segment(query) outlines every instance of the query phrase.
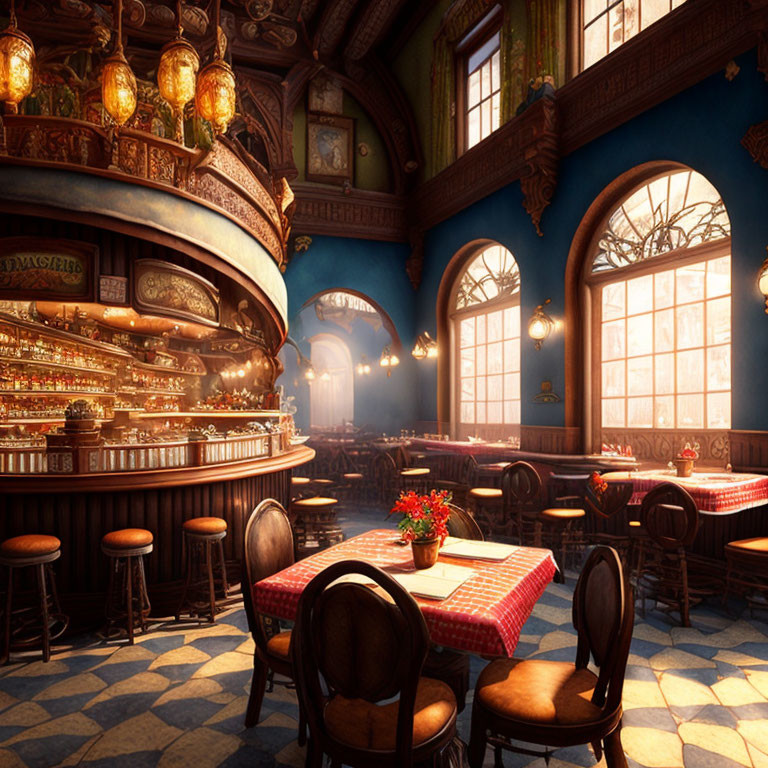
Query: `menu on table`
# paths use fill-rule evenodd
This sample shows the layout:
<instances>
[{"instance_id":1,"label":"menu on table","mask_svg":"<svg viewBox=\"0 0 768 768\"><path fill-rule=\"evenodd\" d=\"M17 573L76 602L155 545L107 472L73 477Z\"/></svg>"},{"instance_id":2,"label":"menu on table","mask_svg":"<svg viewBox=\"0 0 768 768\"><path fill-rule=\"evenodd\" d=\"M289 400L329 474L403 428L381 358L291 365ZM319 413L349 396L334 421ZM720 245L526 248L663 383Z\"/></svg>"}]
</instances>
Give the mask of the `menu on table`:
<instances>
[{"instance_id":1,"label":"menu on table","mask_svg":"<svg viewBox=\"0 0 768 768\"><path fill-rule=\"evenodd\" d=\"M517 546L494 542L470 540L453 537L447 537L440 551L440 555L459 558L466 558L482 560L501 561L505 560L517 550Z\"/></svg>"}]
</instances>

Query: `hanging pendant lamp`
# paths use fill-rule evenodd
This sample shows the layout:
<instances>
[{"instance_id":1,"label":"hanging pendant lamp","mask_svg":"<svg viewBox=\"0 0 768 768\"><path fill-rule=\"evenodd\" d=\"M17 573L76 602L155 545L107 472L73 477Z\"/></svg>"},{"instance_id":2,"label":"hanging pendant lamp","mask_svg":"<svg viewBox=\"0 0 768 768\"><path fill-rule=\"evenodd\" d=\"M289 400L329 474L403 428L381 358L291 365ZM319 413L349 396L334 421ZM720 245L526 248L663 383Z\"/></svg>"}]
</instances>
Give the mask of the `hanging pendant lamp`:
<instances>
[{"instance_id":1,"label":"hanging pendant lamp","mask_svg":"<svg viewBox=\"0 0 768 768\"><path fill-rule=\"evenodd\" d=\"M0 101L4 103L8 113L15 114L19 103L32 92L34 81L35 51L31 39L18 28L14 0L12 0L10 10L10 22L8 27L0 33Z\"/></svg>"},{"instance_id":2,"label":"hanging pendant lamp","mask_svg":"<svg viewBox=\"0 0 768 768\"><path fill-rule=\"evenodd\" d=\"M137 105L137 86L136 79L124 55L122 41L122 0L116 0L114 7L117 15L117 21L116 40L114 53L105 61L102 73L102 103L109 114L118 126L122 126L135 112Z\"/></svg>"}]
</instances>

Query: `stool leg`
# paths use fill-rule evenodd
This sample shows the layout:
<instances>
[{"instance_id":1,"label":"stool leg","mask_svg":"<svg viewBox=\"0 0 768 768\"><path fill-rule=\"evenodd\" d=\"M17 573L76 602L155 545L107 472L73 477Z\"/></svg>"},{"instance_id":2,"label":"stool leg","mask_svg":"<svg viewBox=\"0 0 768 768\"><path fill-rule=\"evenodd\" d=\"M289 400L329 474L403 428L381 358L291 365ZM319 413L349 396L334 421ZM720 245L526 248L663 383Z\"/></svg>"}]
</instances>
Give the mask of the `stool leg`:
<instances>
[{"instance_id":1,"label":"stool leg","mask_svg":"<svg viewBox=\"0 0 768 768\"><path fill-rule=\"evenodd\" d=\"M210 623L215 623L215 589L213 571L212 544L209 540L205 542L206 561L206 565L209 587L210 613Z\"/></svg>"},{"instance_id":2,"label":"stool leg","mask_svg":"<svg viewBox=\"0 0 768 768\"><path fill-rule=\"evenodd\" d=\"M43 653L43 662L48 662L50 659L50 632L48 608L48 597L46 587L45 564L40 564L36 567L37 575L38 587L41 609L42 631Z\"/></svg>"},{"instance_id":3,"label":"stool leg","mask_svg":"<svg viewBox=\"0 0 768 768\"><path fill-rule=\"evenodd\" d=\"M3 652L2 661L4 664L9 662L10 656L11 634L11 619L12 603L13 581L13 568L8 565L7 570L8 574L7 579L6 604L5 609L3 639Z\"/></svg>"},{"instance_id":4,"label":"stool leg","mask_svg":"<svg viewBox=\"0 0 768 768\"><path fill-rule=\"evenodd\" d=\"M223 544L223 539L218 539L218 548L221 566L221 577L222 581L224 598L226 599L228 595L228 584L225 560Z\"/></svg>"},{"instance_id":5,"label":"stool leg","mask_svg":"<svg viewBox=\"0 0 768 768\"><path fill-rule=\"evenodd\" d=\"M142 634L146 633L146 619L151 609L150 603L146 586L146 580L143 556L139 556L137 560L139 584L138 586L140 597L140 621Z\"/></svg>"},{"instance_id":6,"label":"stool leg","mask_svg":"<svg viewBox=\"0 0 768 768\"><path fill-rule=\"evenodd\" d=\"M127 611L127 624L129 645L134 645L134 628L133 605L133 567L132 558L128 557L125 564L127 575L126 583Z\"/></svg>"},{"instance_id":7,"label":"stool leg","mask_svg":"<svg viewBox=\"0 0 768 768\"><path fill-rule=\"evenodd\" d=\"M46 568L50 585L51 594L55 611L59 614L61 613L61 609L60 605L55 577L52 566L47 563Z\"/></svg>"},{"instance_id":8,"label":"stool leg","mask_svg":"<svg viewBox=\"0 0 768 768\"><path fill-rule=\"evenodd\" d=\"M184 563L185 571L185 581L180 602L175 617L178 622L184 607L188 591L191 581L192 562L191 557L191 549L192 549L184 534L182 540L183 554L182 559Z\"/></svg>"}]
</instances>

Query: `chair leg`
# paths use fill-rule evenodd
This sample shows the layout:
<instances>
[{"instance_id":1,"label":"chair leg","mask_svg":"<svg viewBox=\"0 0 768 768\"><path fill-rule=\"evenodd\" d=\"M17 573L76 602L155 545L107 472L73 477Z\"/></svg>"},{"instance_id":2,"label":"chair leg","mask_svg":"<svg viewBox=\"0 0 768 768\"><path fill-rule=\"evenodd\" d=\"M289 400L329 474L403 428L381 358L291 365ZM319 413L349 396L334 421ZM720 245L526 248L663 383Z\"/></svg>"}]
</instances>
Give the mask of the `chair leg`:
<instances>
[{"instance_id":1,"label":"chair leg","mask_svg":"<svg viewBox=\"0 0 768 768\"><path fill-rule=\"evenodd\" d=\"M621 724L619 724L615 730L604 739L604 748L606 764L607 768L628 768L628 764L623 749L620 736Z\"/></svg>"},{"instance_id":2,"label":"chair leg","mask_svg":"<svg viewBox=\"0 0 768 768\"><path fill-rule=\"evenodd\" d=\"M323 762L323 754L316 741L311 739L308 741L305 762L305 768L322 768Z\"/></svg>"},{"instance_id":3,"label":"chair leg","mask_svg":"<svg viewBox=\"0 0 768 768\"><path fill-rule=\"evenodd\" d=\"M482 768L483 763L486 750L486 744L487 738L485 725L476 703L473 706L470 737L467 753L470 768Z\"/></svg>"},{"instance_id":4,"label":"chair leg","mask_svg":"<svg viewBox=\"0 0 768 768\"><path fill-rule=\"evenodd\" d=\"M48 662L50 659L50 629L48 609L48 598L46 586L45 564L39 564L36 568L37 574L38 588L41 610L42 634L42 647L43 662Z\"/></svg>"},{"instance_id":5,"label":"chair leg","mask_svg":"<svg viewBox=\"0 0 768 768\"><path fill-rule=\"evenodd\" d=\"M307 742L307 723L303 708L299 699L299 713L298 736L297 742L300 747L306 746Z\"/></svg>"},{"instance_id":6,"label":"chair leg","mask_svg":"<svg viewBox=\"0 0 768 768\"><path fill-rule=\"evenodd\" d=\"M257 724L265 692L266 683L268 670L268 666L264 663L256 653L254 653L254 669L252 679L251 688L247 705L245 721L245 727L249 728Z\"/></svg>"},{"instance_id":7,"label":"chair leg","mask_svg":"<svg viewBox=\"0 0 768 768\"><path fill-rule=\"evenodd\" d=\"M687 564L684 552L681 555L681 571L682 589L680 603L681 622L683 627L690 627L689 608L689 596L688 577Z\"/></svg>"}]
</instances>

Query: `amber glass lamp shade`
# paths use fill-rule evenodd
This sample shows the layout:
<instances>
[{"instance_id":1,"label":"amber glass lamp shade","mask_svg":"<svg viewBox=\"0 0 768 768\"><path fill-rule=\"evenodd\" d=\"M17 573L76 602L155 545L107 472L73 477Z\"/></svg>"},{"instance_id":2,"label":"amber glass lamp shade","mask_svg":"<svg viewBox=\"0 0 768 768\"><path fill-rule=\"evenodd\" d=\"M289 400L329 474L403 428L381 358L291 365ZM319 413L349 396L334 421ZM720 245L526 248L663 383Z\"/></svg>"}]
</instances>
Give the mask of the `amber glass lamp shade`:
<instances>
[{"instance_id":1,"label":"amber glass lamp shade","mask_svg":"<svg viewBox=\"0 0 768 768\"><path fill-rule=\"evenodd\" d=\"M35 53L33 44L29 37L18 29L12 19L11 25L0 34L0 100L10 106L14 112L19 102L29 95L33 88L34 78Z\"/></svg>"},{"instance_id":2,"label":"amber glass lamp shade","mask_svg":"<svg viewBox=\"0 0 768 768\"><path fill-rule=\"evenodd\" d=\"M161 95L171 106L177 112L181 111L187 103L193 99L195 95L197 76L200 62L198 54L191 44L182 38L178 38L165 45L162 51L157 74L158 87Z\"/></svg>"},{"instance_id":3,"label":"amber glass lamp shade","mask_svg":"<svg viewBox=\"0 0 768 768\"><path fill-rule=\"evenodd\" d=\"M122 52L118 52L109 57L106 61L102 72L102 101L105 108L117 125L121 126L134 114L137 104L137 83L134 75Z\"/></svg>"},{"instance_id":4,"label":"amber glass lamp shade","mask_svg":"<svg viewBox=\"0 0 768 768\"><path fill-rule=\"evenodd\" d=\"M213 125L217 133L224 133L235 114L236 96L236 85L233 71L223 59L217 58L209 64L199 73L197 81L196 104L198 113Z\"/></svg>"}]
</instances>

